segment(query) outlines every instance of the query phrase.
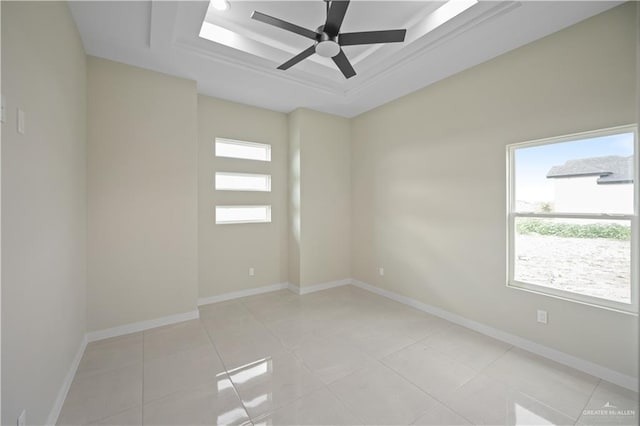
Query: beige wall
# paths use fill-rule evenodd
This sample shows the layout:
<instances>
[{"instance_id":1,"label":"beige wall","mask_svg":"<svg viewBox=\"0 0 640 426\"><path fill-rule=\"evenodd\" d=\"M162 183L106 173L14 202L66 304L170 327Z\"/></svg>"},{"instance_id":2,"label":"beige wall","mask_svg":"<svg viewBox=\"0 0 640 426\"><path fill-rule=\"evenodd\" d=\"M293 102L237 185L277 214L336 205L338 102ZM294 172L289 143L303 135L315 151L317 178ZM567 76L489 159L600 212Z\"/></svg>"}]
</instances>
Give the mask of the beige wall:
<instances>
[{"instance_id":1,"label":"beige wall","mask_svg":"<svg viewBox=\"0 0 640 426\"><path fill-rule=\"evenodd\" d=\"M199 149L198 198L199 274L199 297L204 298L279 283L287 282L287 118L285 114L225 101L205 96L198 96L198 137ZM272 223L233 224L215 225L215 204L224 205L267 204L272 206ZM216 137L271 144L271 162L266 162L214 157L214 143ZM271 192L235 192L214 190L215 171L271 174ZM254 267L255 275L250 277L247 270Z\"/></svg>"},{"instance_id":2,"label":"beige wall","mask_svg":"<svg viewBox=\"0 0 640 426\"><path fill-rule=\"evenodd\" d=\"M2 85L8 108L7 121L2 127L2 424L15 424L22 410L26 408L28 424L43 424L49 415L64 379L81 344L86 327L86 59L78 33L66 4L57 2L2 2ZM21 135L16 132L16 108L22 108L26 114L26 133Z\"/></svg>"},{"instance_id":3,"label":"beige wall","mask_svg":"<svg viewBox=\"0 0 640 426\"><path fill-rule=\"evenodd\" d=\"M638 321L636 317L506 288L506 198L505 145L511 143L636 122L635 4L626 4L355 118L353 122L353 277L630 375L637 375L638 345ZM535 322L537 308L548 310L550 323L546 327ZM385 266L385 277L377 275L378 266Z\"/></svg>"},{"instance_id":4,"label":"beige wall","mask_svg":"<svg viewBox=\"0 0 640 426\"><path fill-rule=\"evenodd\" d=\"M102 59L88 57L88 298L89 330L93 331L195 310L197 306L197 143L196 135L197 103L196 86L194 82Z\"/></svg>"},{"instance_id":5,"label":"beige wall","mask_svg":"<svg viewBox=\"0 0 640 426\"><path fill-rule=\"evenodd\" d=\"M300 287L300 259L301 237L301 163L300 155L301 121L302 110L297 110L288 115L289 132L288 165L288 198L289 206L288 229L288 282L292 285Z\"/></svg>"},{"instance_id":6,"label":"beige wall","mask_svg":"<svg viewBox=\"0 0 640 426\"><path fill-rule=\"evenodd\" d=\"M2 127L2 423L13 424L23 407L27 409L29 423L44 423L86 329L93 331L195 310L197 299L287 281L302 287L353 277L631 375L637 375L637 318L505 288L505 144L636 122L635 4L628 4L350 120L302 109L287 115L198 95L193 82L97 58L86 59L71 16L63 3L2 3L2 81L9 109L8 123ZM272 193L215 193L213 185L215 170L271 173ZM271 164L214 158L212 145L217 136L272 144ZM272 224L214 225L214 204L255 203L272 204ZM15 133L16 107L27 111L27 135ZM550 312L547 327L534 323L537 308ZM255 267L255 277L248 277L248 267ZM88 216L88 262L85 254ZM378 276L378 267L385 267L385 277Z\"/></svg>"},{"instance_id":7,"label":"beige wall","mask_svg":"<svg viewBox=\"0 0 640 426\"><path fill-rule=\"evenodd\" d=\"M350 278L350 257L351 253L350 236L351 198L350 181L350 142L351 134L350 123L348 119L304 109L299 109L290 114L290 167L292 175L291 187L292 191L290 225L290 242L293 246L290 269L290 280L301 287L335 281ZM293 173L298 168L298 177ZM297 273L298 277L291 277ZM294 202L297 197L299 202Z\"/></svg>"},{"instance_id":8,"label":"beige wall","mask_svg":"<svg viewBox=\"0 0 640 426\"><path fill-rule=\"evenodd\" d=\"M2 252L0 243L0 423L2 420L2 388L1 383L2 379L1 370L1 352L2 354L1 345L1 304L2 296L1 298L2 290L2 258L1 254ZM1 62L2 53L1 43L2 25L1 26L2 19L1 17L2 5L0 1L0 93L2 93L1 87L2 87L1 83L2 77L1 68L2 60ZM1 242L1 228L2 230L1 221L1 210L2 212L1 204L2 206L1 197L1 184L2 180L1 176L2 174L1 159L2 157L0 148L0 240ZM2 146L2 136L0 131L0 147Z\"/></svg>"}]
</instances>

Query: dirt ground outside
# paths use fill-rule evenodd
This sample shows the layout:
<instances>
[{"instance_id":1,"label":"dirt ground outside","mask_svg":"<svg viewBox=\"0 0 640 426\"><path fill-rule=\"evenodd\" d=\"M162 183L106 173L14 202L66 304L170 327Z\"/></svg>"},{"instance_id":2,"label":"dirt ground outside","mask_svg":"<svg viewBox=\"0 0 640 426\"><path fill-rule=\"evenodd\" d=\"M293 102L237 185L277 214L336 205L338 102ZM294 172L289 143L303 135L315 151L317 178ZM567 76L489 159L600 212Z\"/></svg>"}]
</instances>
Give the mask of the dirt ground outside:
<instances>
[{"instance_id":1,"label":"dirt ground outside","mask_svg":"<svg viewBox=\"0 0 640 426\"><path fill-rule=\"evenodd\" d=\"M569 238L530 234L526 235L516 235L515 251L515 280L626 303L630 303L630 241L625 241L600 238Z\"/></svg>"}]
</instances>

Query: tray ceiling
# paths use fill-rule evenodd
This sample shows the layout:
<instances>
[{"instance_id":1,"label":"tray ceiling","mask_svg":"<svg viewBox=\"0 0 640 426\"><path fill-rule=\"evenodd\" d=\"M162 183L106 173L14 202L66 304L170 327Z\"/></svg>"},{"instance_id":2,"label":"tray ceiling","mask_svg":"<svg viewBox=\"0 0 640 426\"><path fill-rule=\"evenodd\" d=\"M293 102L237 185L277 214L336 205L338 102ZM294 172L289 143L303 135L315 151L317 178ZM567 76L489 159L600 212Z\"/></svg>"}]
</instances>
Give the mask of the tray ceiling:
<instances>
[{"instance_id":1,"label":"tray ceiling","mask_svg":"<svg viewBox=\"0 0 640 426\"><path fill-rule=\"evenodd\" d=\"M70 7L88 54L197 81L199 93L284 112L303 107L346 116L356 115L597 14L623 2L572 1L566 2L491 2L471 0L433 1L351 1L341 31L350 32L407 28L405 43L344 47L345 52L358 74L349 80L345 79L330 59L314 55L286 71L276 70L277 66L311 45L308 39L251 19L251 12L258 11L315 30L327 18L323 0L283 1L246 1L230 0L230 9L220 12L204 1L72 1Z\"/></svg>"}]
</instances>

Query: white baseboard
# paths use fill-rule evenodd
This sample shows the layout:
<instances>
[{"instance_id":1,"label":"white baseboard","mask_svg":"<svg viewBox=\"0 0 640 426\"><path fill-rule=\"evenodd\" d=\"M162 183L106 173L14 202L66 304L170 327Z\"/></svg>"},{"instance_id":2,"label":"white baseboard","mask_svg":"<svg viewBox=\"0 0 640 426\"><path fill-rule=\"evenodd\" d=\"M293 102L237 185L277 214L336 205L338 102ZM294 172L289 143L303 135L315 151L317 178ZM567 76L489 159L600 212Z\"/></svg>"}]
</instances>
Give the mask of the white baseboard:
<instances>
[{"instance_id":1,"label":"white baseboard","mask_svg":"<svg viewBox=\"0 0 640 426\"><path fill-rule=\"evenodd\" d=\"M351 278L328 282L307 286L300 287L290 284L288 285L288 289L299 295L303 295L329 289L346 285L351 284Z\"/></svg>"},{"instance_id":2,"label":"white baseboard","mask_svg":"<svg viewBox=\"0 0 640 426\"><path fill-rule=\"evenodd\" d=\"M341 286L347 285L351 283L351 279L341 279L343 280L334 281L307 286L301 288L291 283L280 283L266 286L226 293L220 295L202 298L198 298L198 306L201 306L226 301L245 297L287 289L299 295L302 295Z\"/></svg>"},{"instance_id":3,"label":"white baseboard","mask_svg":"<svg viewBox=\"0 0 640 426\"><path fill-rule=\"evenodd\" d=\"M78 350L61 387L47 420L46 425L54 425L56 424L65 400L82 358L88 343L108 338L120 336L162 326L199 318L199 311L195 310L188 312L182 313L145 321L138 322L108 329L91 332L85 334Z\"/></svg>"},{"instance_id":4,"label":"white baseboard","mask_svg":"<svg viewBox=\"0 0 640 426\"><path fill-rule=\"evenodd\" d=\"M600 365L534 342L469 319L434 306L423 303L416 300L369 284L352 278L351 283L360 288L439 317L496 339L586 373L631 390L638 392L638 378L630 376Z\"/></svg>"},{"instance_id":5,"label":"white baseboard","mask_svg":"<svg viewBox=\"0 0 640 426\"><path fill-rule=\"evenodd\" d=\"M111 328L87 333L87 341L92 342L105 339L142 331L158 327L200 318L199 317L199 312L197 309L193 311L167 316L151 320L142 321Z\"/></svg>"},{"instance_id":6,"label":"white baseboard","mask_svg":"<svg viewBox=\"0 0 640 426\"><path fill-rule=\"evenodd\" d=\"M290 285L287 283L279 283L271 285L232 292L210 297L199 298L197 304L199 306L231 300L239 298L261 294L286 289L288 289Z\"/></svg>"},{"instance_id":7,"label":"white baseboard","mask_svg":"<svg viewBox=\"0 0 640 426\"><path fill-rule=\"evenodd\" d=\"M82 339L79 347L61 386L53 406L47 419L46 425L54 426L56 424L65 400L72 383L88 342L87 339L87 335L85 334Z\"/></svg>"}]
</instances>

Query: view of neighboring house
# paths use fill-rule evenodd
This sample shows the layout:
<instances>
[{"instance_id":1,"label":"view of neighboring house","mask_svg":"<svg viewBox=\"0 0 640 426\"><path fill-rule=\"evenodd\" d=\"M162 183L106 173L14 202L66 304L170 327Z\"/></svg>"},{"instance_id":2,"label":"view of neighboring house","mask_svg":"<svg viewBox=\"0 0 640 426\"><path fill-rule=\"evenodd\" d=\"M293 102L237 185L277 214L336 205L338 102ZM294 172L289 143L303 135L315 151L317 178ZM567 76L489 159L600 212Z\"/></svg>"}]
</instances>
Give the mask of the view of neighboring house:
<instances>
[{"instance_id":1,"label":"view of neighboring house","mask_svg":"<svg viewBox=\"0 0 640 426\"><path fill-rule=\"evenodd\" d=\"M603 156L582 159L568 160L562 165L553 166L547 174L547 178L555 179L555 197L552 210L560 212L604 213L633 214L633 156ZM603 212L602 206L606 206Z\"/></svg>"}]
</instances>

